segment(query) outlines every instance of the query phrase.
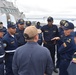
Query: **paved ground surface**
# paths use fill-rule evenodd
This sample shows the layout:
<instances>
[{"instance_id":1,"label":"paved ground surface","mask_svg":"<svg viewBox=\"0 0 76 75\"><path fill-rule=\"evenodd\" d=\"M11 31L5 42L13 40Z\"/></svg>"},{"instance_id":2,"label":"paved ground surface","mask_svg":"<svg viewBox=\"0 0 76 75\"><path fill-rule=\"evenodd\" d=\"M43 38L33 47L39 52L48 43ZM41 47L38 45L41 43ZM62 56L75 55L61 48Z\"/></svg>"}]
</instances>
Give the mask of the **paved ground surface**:
<instances>
[{"instance_id":1,"label":"paved ground surface","mask_svg":"<svg viewBox=\"0 0 76 75\"><path fill-rule=\"evenodd\" d=\"M58 73L55 73L54 71L52 75L59 75L59 72ZM59 71L59 70L58 70Z\"/></svg>"},{"instance_id":2,"label":"paved ground surface","mask_svg":"<svg viewBox=\"0 0 76 75\"><path fill-rule=\"evenodd\" d=\"M54 73L51 75L59 75L59 73Z\"/></svg>"}]
</instances>

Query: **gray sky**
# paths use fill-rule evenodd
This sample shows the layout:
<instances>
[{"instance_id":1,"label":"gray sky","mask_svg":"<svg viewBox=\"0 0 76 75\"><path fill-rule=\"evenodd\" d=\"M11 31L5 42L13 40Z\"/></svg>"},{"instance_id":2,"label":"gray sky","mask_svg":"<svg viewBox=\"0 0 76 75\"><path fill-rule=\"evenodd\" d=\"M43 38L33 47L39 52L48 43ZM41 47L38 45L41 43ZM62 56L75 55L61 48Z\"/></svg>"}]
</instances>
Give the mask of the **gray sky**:
<instances>
[{"instance_id":1,"label":"gray sky","mask_svg":"<svg viewBox=\"0 0 76 75\"><path fill-rule=\"evenodd\" d=\"M54 16L59 15L71 15L71 14L75 16L76 12L76 0L12 0L10 1L14 1L12 2L16 1L16 6L20 9L18 10L22 11L27 15L56 15Z\"/></svg>"}]
</instances>

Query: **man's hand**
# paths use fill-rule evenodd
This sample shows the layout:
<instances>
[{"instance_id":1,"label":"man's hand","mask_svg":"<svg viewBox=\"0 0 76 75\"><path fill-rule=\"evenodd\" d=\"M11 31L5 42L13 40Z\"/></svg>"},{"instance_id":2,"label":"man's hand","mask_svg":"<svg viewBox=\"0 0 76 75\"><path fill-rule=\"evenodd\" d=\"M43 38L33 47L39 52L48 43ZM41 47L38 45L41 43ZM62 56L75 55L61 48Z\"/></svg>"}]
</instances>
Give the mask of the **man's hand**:
<instances>
[{"instance_id":1,"label":"man's hand","mask_svg":"<svg viewBox=\"0 0 76 75\"><path fill-rule=\"evenodd\" d=\"M73 58L72 61L74 63L76 63L76 58Z\"/></svg>"},{"instance_id":2,"label":"man's hand","mask_svg":"<svg viewBox=\"0 0 76 75\"><path fill-rule=\"evenodd\" d=\"M67 47L66 43L63 43L63 46L66 47Z\"/></svg>"},{"instance_id":3,"label":"man's hand","mask_svg":"<svg viewBox=\"0 0 76 75\"><path fill-rule=\"evenodd\" d=\"M50 40L59 40L61 38L59 37L55 37Z\"/></svg>"},{"instance_id":4,"label":"man's hand","mask_svg":"<svg viewBox=\"0 0 76 75\"><path fill-rule=\"evenodd\" d=\"M44 40L43 39L43 43L47 44L48 43Z\"/></svg>"}]
</instances>

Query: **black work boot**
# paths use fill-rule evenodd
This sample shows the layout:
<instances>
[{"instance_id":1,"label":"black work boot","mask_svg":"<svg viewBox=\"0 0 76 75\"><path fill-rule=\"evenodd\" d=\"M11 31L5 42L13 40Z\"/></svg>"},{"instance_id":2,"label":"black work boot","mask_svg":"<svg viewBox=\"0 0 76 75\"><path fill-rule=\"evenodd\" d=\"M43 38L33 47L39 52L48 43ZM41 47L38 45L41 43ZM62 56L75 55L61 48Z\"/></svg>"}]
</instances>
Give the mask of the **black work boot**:
<instances>
[{"instance_id":1,"label":"black work boot","mask_svg":"<svg viewBox=\"0 0 76 75\"><path fill-rule=\"evenodd\" d=\"M53 71L56 73L58 73L58 71L55 67Z\"/></svg>"}]
</instances>

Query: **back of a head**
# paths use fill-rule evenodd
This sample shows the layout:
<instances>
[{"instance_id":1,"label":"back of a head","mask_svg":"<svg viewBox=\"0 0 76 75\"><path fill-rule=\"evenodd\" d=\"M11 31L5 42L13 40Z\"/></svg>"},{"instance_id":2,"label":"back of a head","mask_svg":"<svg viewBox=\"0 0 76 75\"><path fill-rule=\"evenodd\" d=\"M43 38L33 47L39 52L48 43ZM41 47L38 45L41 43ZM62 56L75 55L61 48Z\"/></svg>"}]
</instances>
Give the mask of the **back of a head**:
<instances>
[{"instance_id":1,"label":"back of a head","mask_svg":"<svg viewBox=\"0 0 76 75\"><path fill-rule=\"evenodd\" d=\"M36 28L35 26L29 26L25 28L24 32L24 36L26 40L31 40L32 39L37 35L41 33L41 30Z\"/></svg>"},{"instance_id":2,"label":"back of a head","mask_svg":"<svg viewBox=\"0 0 76 75\"><path fill-rule=\"evenodd\" d=\"M40 25L40 22L37 22L37 25Z\"/></svg>"},{"instance_id":3,"label":"back of a head","mask_svg":"<svg viewBox=\"0 0 76 75\"><path fill-rule=\"evenodd\" d=\"M36 35L38 34L37 28L34 26L30 26L26 27L26 29L24 31L24 36L26 40L30 40L31 39Z\"/></svg>"}]
</instances>

